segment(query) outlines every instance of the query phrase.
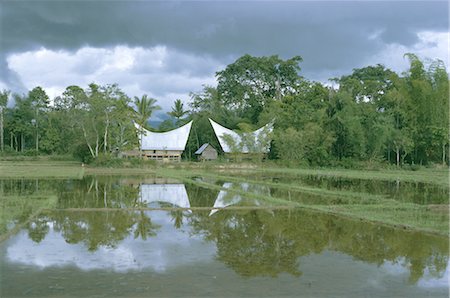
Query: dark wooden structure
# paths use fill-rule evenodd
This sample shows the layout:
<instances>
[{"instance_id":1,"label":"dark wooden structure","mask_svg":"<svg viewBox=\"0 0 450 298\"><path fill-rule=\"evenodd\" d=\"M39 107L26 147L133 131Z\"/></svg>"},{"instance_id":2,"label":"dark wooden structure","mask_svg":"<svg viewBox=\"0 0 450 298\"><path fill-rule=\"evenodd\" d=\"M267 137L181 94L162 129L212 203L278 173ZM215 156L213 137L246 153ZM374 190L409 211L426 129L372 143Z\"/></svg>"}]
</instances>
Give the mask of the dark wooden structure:
<instances>
[{"instance_id":1,"label":"dark wooden structure","mask_svg":"<svg viewBox=\"0 0 450 298\"><path fill-rule=\"evenodd\" d=\"M212 160L216 160L218 156L217 150L208 143L206 143L202 145L195 153L197 155L197 159L200 161Z\"/></svg>"}]
</instances>

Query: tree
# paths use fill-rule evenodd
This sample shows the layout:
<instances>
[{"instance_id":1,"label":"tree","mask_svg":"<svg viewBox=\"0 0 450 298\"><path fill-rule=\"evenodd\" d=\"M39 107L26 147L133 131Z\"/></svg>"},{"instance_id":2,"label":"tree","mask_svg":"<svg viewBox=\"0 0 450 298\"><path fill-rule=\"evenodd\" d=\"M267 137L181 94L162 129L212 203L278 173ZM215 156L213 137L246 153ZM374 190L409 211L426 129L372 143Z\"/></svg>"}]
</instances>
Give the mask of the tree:
<instances>
[{"instance_id":1,"label":"tree","mask_svg":"<svg viewBox=\"0 0 450 298\"><path fill-rule=\"evenodd\" d=\"M365 151L366 145L363 127L361 124L361 113L360 108L349 93L345 91L336 91L330 90L330 99L328 105L327 112L326 129L334 135L335 139L332 147L332 151L335 157L340 160L343 158L361 158L365 157Z\"/></svg>"},{"instance_id":2,"label":"tree","mask_svg":"<svg viewBox=\"0 0 450 298\"><path fill-rule=\"evenodd\" d=\"M27 96L23 95L13 94L15 105L11 112L11 120L9 126L10 126L11 138L12 147L13 147L18 151L24 151L26 147L26 141L32 134L33 129L32 125L32 121L34 114L33 107L31 106L31 102Z\"/></svg>"},{"instance_id":3,"label":"tree","mask_svg":"<svg viewBox=\"0 0 450 298\"><path fill-rule=\"evenodd\" d=\"M0 91L0 149L3 153L4 149L4 108L5 110L7 105L9 94L10 96L10 91L6 90L2 90L4 91Z\"/></svg>"},{"instance_id":4,"label":"tree","mask_svg":"<svg viewBox=\"0 0 450 298\"><path fill-rule=\"evenodd\" d=\"M40 111L45 111L48 107L49 102L49 98L46 93L40 86L34 88L28 93L28 97L34 109L34 119L32 119L34 125L36 130L35 145L36 152L39 152L39 140L40 136L39 131L39 125L41 118Z\"/></svg>"},{"instance_id":5,"label":"tree","mask_svg":"<svg viewBox=\"0 0 450 298\"><path fill-rule=\"evenodd\" d=\"M292 127L289 127L287 130L283 131L278 130L274 138L274 143L276 146L277 155L281 160L288 161L292 161L299 162L304 159L303 142L303 134Z\"/></svg>"},{"instance_id":6,"label":"tree","mask_svg":"<svg viewBox=\"0 0 450 298\"><path fill-rule=\"evenodd\" d=\"M184 110L184 106L181 100L180 99L176 99L174 103L174 107L172 107L172 111L167 113L168 114L171 116L176 118L177 120L177 124L179 124L180 120L184 115L188 114L188 111Z\"/></svg>"},{"instance_id":7,"label":"tree","mask_svg":"<svg viewBox=\"0 0 450 298\"><path fill-rule=\"evenodd\" d=\"M258 123L258 118L264 107L274 100L279 100L284 96L291 94L295 94L298 90L300 84L301 78L298 74L300 70L299 63L303 60L299 55L285 61L276 56L264 57L253 57L249 55L244 55L233 63L227 66L225 70L216 73L218 84L217 89L219 97L225 108L235 111L239 117L243 117L249 119L254 124Z\"/></svg>"},{"instance_id":8,"label":"tree","mask_svg":"<svg viewBox=\"0 0 450 298\"><path fill-rule=\"evenodd\" d=\"M341 77L340 79L336 80L339 84L340 89L345 90L350 93L357 102L365 102L363 101L374 103L378 105L382 105L382 100L385 95L393 86L393 77L397 75L394 72L380 64L375 65L377 66L370 66L358 69L354 69L351 75Z\"/></svg>"},{"instance_id":9,"label":"tree","mask_svg":"<svg viewBox=\"0 0 450 298\"><path fill-rule=\"evenodd\" d=\"M156 105L157 100L153 98L148 97L145 93L141 98L139 98L135 96L134 99L134 103L136 106L136 115L138 124L141 126L140 135L140 142L141 156L142 154L142 146L143 128L146 128L148 119L151 117L152 113L156 110L160 110L161 108L160 106Z\"/></svg>"},{"instance_id":10,"label":"tree","mask_svg":"<svg viewBox=\"0 0 450 298\"><path fill-rule=\"evenodd\" d=\"M55 103L56 110L65 113L66 108L70 110L70 115L67 115L67 121L71 122L71 128L79 139L77 151L82 152L78 147L83 144L88 147L91 158L97 158L102 148L105 155L115 149L120 149L131 140L131 136L134 131L132 124L135 114L129 106L130 99L123 93L117 85L112 85L100 86L92 83L86 91L77 86L71 86L67 88L62 97L57 99Z\"/></svg>"}]
</instances>

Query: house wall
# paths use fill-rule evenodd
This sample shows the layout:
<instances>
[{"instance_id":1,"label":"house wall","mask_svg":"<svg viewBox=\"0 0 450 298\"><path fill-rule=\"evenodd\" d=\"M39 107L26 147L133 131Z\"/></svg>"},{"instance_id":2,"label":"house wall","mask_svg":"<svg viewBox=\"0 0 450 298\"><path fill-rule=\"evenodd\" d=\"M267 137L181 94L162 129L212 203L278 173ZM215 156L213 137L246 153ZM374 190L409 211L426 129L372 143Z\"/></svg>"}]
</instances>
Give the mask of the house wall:
<instances>
[{"instance_id":1,"label":"house wall","mask_svg":"<svg viewBox=\"0 0 450 298\"><path fill-rule=\"evenodd\" d=\"M154 160L167 161L181 161L181 156L183 152L184 151L178 150L144 150L143 153L144 157L148 159Z\"/></svg>"},{"instance_id":2,"label":"house wall","mask_svg":"<svg viewBox=\"0 0 450 298\"><path fill-rule=\"evenodd\" d=\"M208 146L202 153L199 157L199 159L204 160L216 160L218 155L217 151L213 148L210 146Z\"/></svg>"}]
</instances>

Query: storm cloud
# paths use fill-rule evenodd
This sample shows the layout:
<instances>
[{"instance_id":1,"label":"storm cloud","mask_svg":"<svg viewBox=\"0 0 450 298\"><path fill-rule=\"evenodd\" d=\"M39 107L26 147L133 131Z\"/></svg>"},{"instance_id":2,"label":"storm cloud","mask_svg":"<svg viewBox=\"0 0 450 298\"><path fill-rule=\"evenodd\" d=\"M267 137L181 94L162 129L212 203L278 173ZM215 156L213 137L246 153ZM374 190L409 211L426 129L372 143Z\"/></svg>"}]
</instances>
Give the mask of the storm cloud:
<instances>
[{"instance_id":1,"label":"storm cloud","mask_svg":"<svg viewBox=\"0 0 450 298\"><path fill-rule=\"evenodd\" d=\"M104 83L117 83L128 86L125 90L134 93L145 92L166 100L174 96L186 99L189 92L201 89L201 85L214 83L214 73L244 54L259 56L276 54L286 59L299 54L305 60L301 64L303 77L318 80L324 80L350 72L354 68L362 67L372 63L383 63L398 70L405 66L403 51L416 51L420 55L430 55L448 62L448 2L442 2L269 2L258 2L254 1L238 2L216 1L211 2L97 1L10 1L1 3L1 48L0 63L3 85L11 89L28 88L37 81L46 88L62 88L70 84L85 84L88 79ZM120 59L124 65L129 61L129 67L117 67ZM44 68L53 66L51 74Z\"/></svg>"}]
</instances>

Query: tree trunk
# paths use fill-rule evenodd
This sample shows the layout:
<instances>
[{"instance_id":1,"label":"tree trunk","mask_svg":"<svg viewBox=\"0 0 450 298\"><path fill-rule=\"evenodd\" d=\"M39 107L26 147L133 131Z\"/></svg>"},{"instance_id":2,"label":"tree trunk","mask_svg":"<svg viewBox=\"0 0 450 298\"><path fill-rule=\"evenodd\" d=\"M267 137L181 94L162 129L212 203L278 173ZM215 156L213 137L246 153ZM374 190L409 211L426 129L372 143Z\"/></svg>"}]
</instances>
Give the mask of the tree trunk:
<instances>
[{"instance_id":1,"label":"tree trunk","mask_svg":"<svg viewBox=\"0 0 450 298\"><path fill-rule=\"evenodd\" d=\"M21 133L21 152L23 152L25 147L25 139L23 133Z\"/></svg>"},{"instance_id":2,"label":"tree trunk","mask_svg":"<svg viewBox=\"0 0 450 298\"><path fill-rule=\"evenodd\" d=\"M3 153L4 150L4 136L3 119L3 106L0 106L0 148Z\"/></svg>"},{"instance_id":3,"label":"tree trunk","mask_svg":"<svg viewBox=\"0 0 450 298\"><path fill-rule=\"evenodd\" d=\"M107 113L106 115L106 119L107 117L106 123L104 137L104 152L106 155L107 151L107 142L108 144L107 140L108 134L109 122L109 118Z\"/></svg>"},{"instance_id":4,"label":"tree trunk","mask_svg":"<svg viewBox=\"0 0 450 298\"><path fill-rule=\"evenodd\" d=\"M38 111L40 110L36 109L36 151L38 154L39 150L39 134L38 117Z\"/></svg>"},{"instance_id":5,"label":"tree trunk","mask_svg":"<svg viewBox=\"0 0 450 298\"><path fill-rule=\"evenodd\" d=\"M84 126L82 123L82 127L83 133L86 143L87 144L91 154L94 159L95 157L95 155L93 149L88 141L87 136L87 134Z\"/></svg>"},{"instance_id":6,"label":"tree trunk","mask_svg":"<svg viewBox=\"0 0 450 298\"><path fill-rule=\"evenodd\" d=\"M399 147L396 147L396 160L397 168L399 167L400 159L400 151Z\"/></svg>"},{"instance_id":7,"label":"tree trunk","mask_svg":"<svg viewBox=\"0 0 450 298\"><path fill-rule=\"evenodd\" d=\"M99 147L99 134L97 128L94 123L92 118L92 122L93 128L96 134L96 141L95 152L95 156L93 157L98 157Z\"/></svg>"},{"instance_id":8,"label":"tree trunk","mask_svg":"<svg viewBox=\"0 0 450 298\"><path fill-rule=\"evenodd\" d=\"M445 158L446 154L445 149L446 145L444 143L442 146L442 164L444 167L445 163Z\"/></svg>"},{"instance_id":9,"label":"tree trunk","mask_svg":"<svg viewBox=\"0 0 450 298\"><path fill-rule=\"evenodd\" d=\"M140 142L139 146L140 152L140 158L143 159L143 152L142 145L143 133L143 129L141 126L140 137Z\"/></svg>"}]
</instances>

